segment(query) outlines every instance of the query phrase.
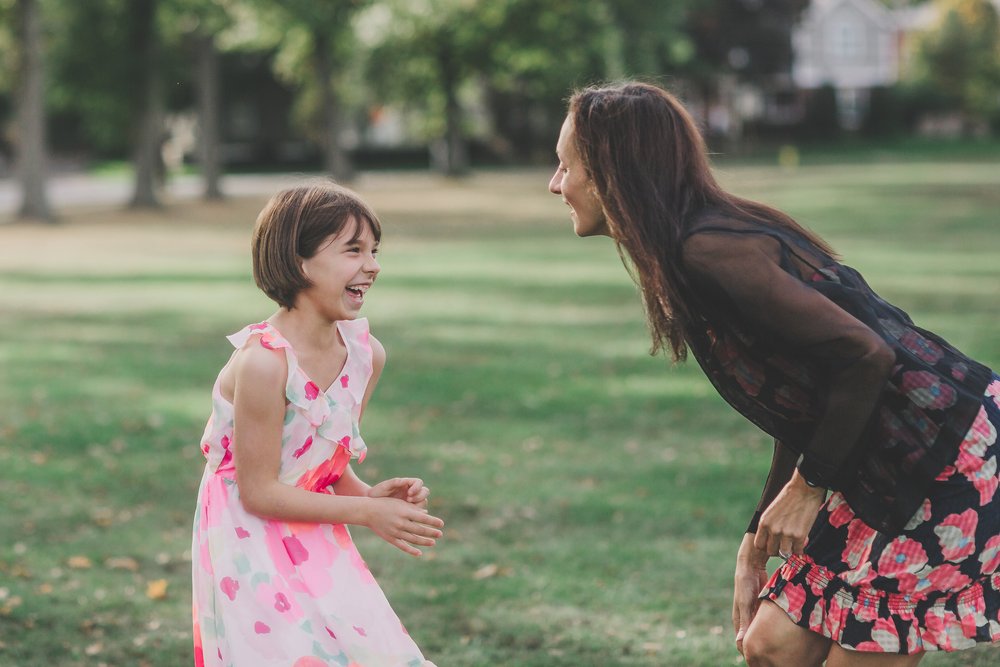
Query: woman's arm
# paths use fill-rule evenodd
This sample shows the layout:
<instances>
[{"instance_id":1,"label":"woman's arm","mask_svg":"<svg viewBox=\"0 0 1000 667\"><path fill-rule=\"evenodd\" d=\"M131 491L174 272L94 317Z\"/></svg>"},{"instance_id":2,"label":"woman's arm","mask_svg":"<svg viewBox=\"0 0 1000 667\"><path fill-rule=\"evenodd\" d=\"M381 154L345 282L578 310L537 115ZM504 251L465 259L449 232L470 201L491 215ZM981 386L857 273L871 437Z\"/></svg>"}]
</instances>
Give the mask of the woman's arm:
<instances>
[{"instance_id":1,"label":"woman's arm","mask_svg":"<svg viewBox=\"0 0 1000 667\"><path fill-rule=\"evenodd\" d=\"M775 440L770 470L762 491L756 510L747 529L746 533L756 533L760 518L764 512L785 485L791 478L797 462L798 455L779 441Z\"/></svg>"},{"instance_id":2,"label":"woman's arm","mask_svg":"<svg viewBox=\"0 0 1000 667\"><path fill-rule=\"evenodd\" d=\"M340 523L366 526L403 551L415 555L421 554L413 545L431 546L440 534L441 520L404 501L394 498L373 498L319 494L282 483L278 478L280 466L280 447L286 405L284 393L287 371L283 351L269 350L251 342L237 355L235 372L233 453L240 498L247 511L263 518L307 523Z\"/></svg>"},{"instance_id":3,"label":"woman's arm","mask_svg":"<svg viewBox=\"0 0 1000 667\"><path fill-rule=\"evenodd\" d=\"M780 245L777 240L762 234L699 233L690 237L684 245L684 265L695 279L714 285L726 295L737 310L736 314L755 334L779 340L791 351L821 363L827 369L826 405L809 442L803 444L803 460L798 464L811 481L829 487L860 437L881 394L895 362L895 353L876 332L825 296L783 270L779 264Z\"/></svg>"}]
</instances>

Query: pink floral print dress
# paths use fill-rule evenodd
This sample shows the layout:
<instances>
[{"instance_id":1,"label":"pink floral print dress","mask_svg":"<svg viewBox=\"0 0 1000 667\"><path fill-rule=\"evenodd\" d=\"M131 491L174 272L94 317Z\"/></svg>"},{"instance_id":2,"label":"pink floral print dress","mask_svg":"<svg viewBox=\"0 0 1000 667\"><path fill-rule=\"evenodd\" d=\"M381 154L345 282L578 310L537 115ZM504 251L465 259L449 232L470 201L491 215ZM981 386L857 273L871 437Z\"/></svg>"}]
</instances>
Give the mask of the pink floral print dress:
<instances>
[{"instance_id":1,"label":"pink floral print dress","mask_svg":"<svg viewBox=\"0 0 1000 667\"><path fill-rule=\"evenodd\" d=\"M428 664L400 622L358 552L345 525L298 523L266 520L246 512L241 502L233 459L233 406L221 395L218 379L212 392L213 410L201 442L207 462L199 493L193 532L193 608L195 665L219 667L415 667ZM337 322L337 327L347 347L347 358L338 379L325 390L310 380L299 367L294 350L274 327L267 322L253 324L228 338L237 349L249 344L284 351L287 362L286 409L281 448L280 482L328 495L352 458L362 462L367 449L358 429L361 405L373 367L367 319Z\"/></svg>"},{"instance_id":2,"label":"pink floral print dress","mask_svg":"<svg viewBox=\"0 0 1000 667\"><path fill-rule=\"evenodd\" d=\"M804 555L791 557L774 574L760 596L778 604L796 624L829 637L845 648L865 652L908 654L937 650L950 651L969 648L980 642L1000 642L1000 478L998 472L1000 413L1000 376L995 375L986 390L978 416L961 443L956 460L939 474L923 503L899 535L890 536L877 531L860 521L839 492L831 495L812 528Z\"/></svg>"}]
</instances>

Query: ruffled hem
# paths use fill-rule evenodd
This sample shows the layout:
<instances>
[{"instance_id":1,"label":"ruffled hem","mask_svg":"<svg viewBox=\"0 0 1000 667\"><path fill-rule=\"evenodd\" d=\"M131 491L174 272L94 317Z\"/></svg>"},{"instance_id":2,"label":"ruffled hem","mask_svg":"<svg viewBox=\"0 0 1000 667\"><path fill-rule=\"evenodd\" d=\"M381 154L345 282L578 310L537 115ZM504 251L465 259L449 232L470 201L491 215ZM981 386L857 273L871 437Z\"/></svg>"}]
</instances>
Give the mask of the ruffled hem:
<instances>
[{"instance_id":1,"label":"ruffled hem","mask_svg":"<svg viewBox=\"0 0 1000 667\"><path fill-rule=\"evenodd\" d=\"M354 399L350 410L355 420L360 416L360 408L373 367L368 321L365 317L350 321L338 321L337 326L347 348L347 357L338 380L324 392L299 368L296 355L291 345L271 323L266 321L249 325L227 338L235 348L242 348L253 335L260 335L259 344L268 349L285 351L287 366L287 376L285 395L290 404L308 420L319 436L334 442L348 451L352 458L361 462L365 458L367 446L355 427L351 436L338 437L338 428L330 418L338 403L328 393L338 385Z\"/></svg>"},{"instance_id":2,"label":"ruffled hem","mask_svg":"<svg viewBox=\"0 0 1000 667\"><path fill-rule=\"evenodd\" d=\"M793 556L772 575L759 597L775 602L797 624L825 636L847 649L865 652L908 654L931 651L954 651L970 648L980 642L1000 641L1000 622L991 619L1000 618L1000 572L989 575L959 590L922 596L893 593L849 585L807 556ZM844 637L871 637L853 646Z\"/></svg>"}]
</instances>

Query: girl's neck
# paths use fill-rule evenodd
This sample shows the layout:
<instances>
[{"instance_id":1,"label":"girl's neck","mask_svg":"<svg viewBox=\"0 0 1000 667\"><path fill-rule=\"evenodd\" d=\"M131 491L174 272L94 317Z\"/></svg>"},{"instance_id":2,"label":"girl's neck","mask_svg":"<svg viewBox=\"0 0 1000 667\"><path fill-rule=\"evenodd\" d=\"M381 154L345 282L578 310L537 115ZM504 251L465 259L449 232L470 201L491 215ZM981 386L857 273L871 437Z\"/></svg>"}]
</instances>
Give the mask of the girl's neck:
<instances>
[{"instance_id":1,"label":"girl's neck","mask_svg":"<svg viewBox=\"0 0 1000 667\"><path fill-rule=\"evenodd\" d=\"M273 314L268 320L292 345L295 349L300 350L306 349L319 350L329 349L340 344L339 335L335 321L330 321L315 314L299 309L290 310L283 308Z\"/></svg>"}]
</instances>

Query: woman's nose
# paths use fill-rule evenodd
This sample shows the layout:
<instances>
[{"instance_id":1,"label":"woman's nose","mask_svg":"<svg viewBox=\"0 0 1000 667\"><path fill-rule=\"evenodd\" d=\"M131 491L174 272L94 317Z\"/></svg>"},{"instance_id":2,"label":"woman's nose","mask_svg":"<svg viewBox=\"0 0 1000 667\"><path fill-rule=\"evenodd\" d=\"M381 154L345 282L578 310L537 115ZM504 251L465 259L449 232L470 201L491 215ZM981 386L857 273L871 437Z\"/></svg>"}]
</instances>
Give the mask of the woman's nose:
<instances>
[{"instance_id":1,"label":"woman's nose","mask_svg":"<svg viewBox=\"0 0 1000 667\"><path fill-rule=\"evenodd\" d=\"M561 173L558 167L550 180L548 189L550 193L557 195L561 195Z\"/></svg>"}]
</instances>

